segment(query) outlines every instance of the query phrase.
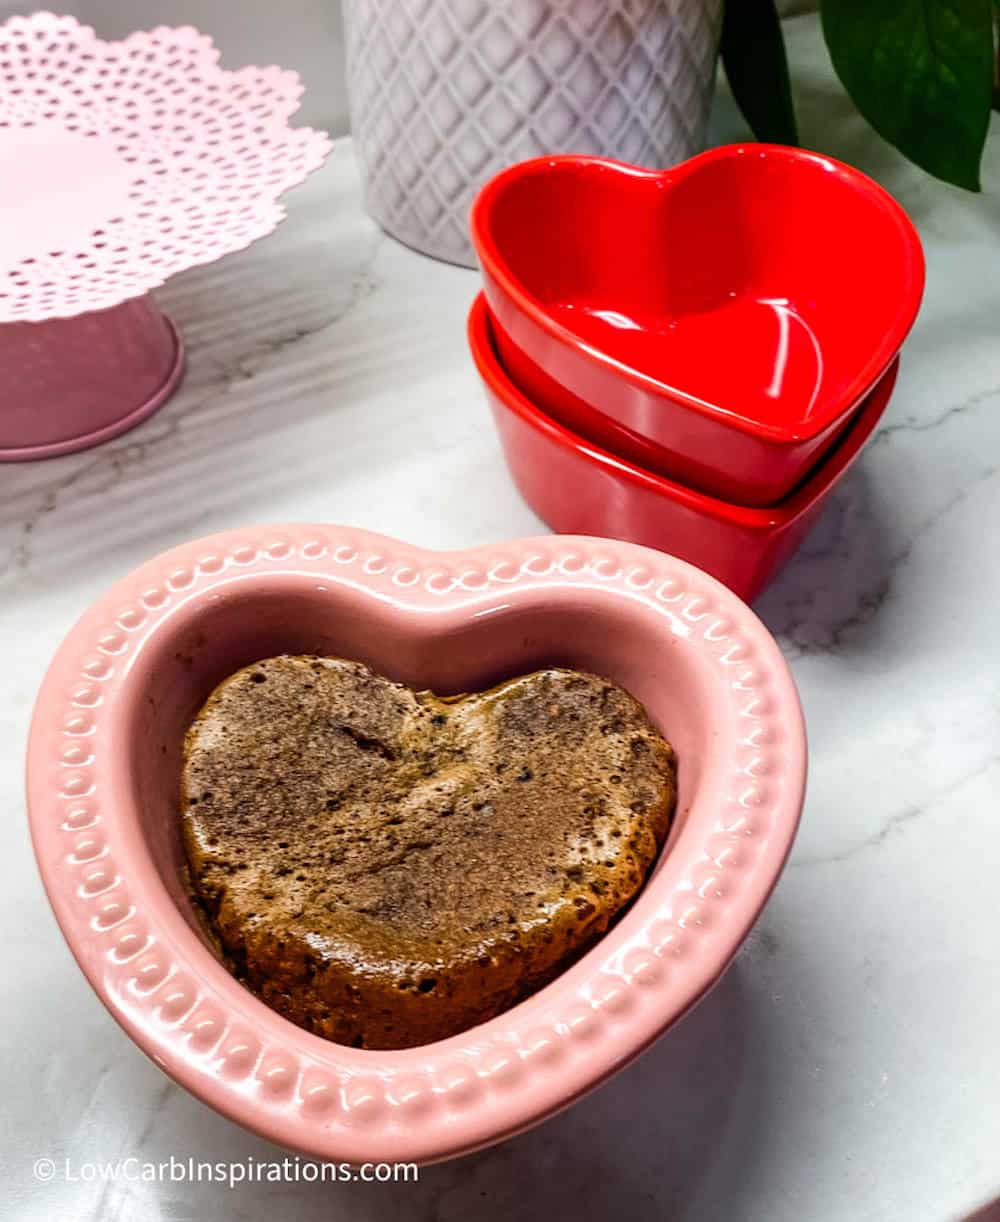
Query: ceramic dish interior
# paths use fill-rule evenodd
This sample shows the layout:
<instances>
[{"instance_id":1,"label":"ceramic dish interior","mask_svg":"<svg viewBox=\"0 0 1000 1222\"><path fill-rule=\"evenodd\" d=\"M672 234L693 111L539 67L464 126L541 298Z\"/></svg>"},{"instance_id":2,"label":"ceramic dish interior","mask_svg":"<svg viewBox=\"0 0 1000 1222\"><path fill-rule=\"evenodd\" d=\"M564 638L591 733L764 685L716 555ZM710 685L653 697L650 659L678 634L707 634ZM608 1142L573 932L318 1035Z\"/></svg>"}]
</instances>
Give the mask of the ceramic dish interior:
<instances>
[{"instance_id":1,"label":"ceramic dish interior","mask_svg":"<svg viewBox=\"0 0 1000 1222\"><path fill-rule=\"evenodd\" d=\"M683 562L637 547L586 538L533 538L466 553L435 554L362 532L323 526L286 526L213 536L181 547L140 568L97 602L73 629L49 669L38 700L29 744L28 787L32 835L47 893L70 947L98 995L136 1043L173 1077L213 1107L269 1138L316 1157L348 1161L435 1160L490 1144L558 1110L624 1064L696 1002L717 981L779 877L797 826L805 781L805 735L794 685L774 641L749 609L719 584ZM176 798L183 732L217 681L245 663L283 651L329 653L360 659L397 680L445 693L472 690L545 664L560 663L604 673L636 694L677 748L681 797L670 841L637 902L596 946L545 989L496 1019L440 1043L405 1051L371 1052L334 1045L295 1027L241 988L204 945L181 882Z\"/></svg>"},{"instance_id":2,"label":"ceramic dish interior","mask_svg":"<svg viewBox=\"0 0 1000 1222\"><path fill-rule=\"evenodd\" d=\"M472 213L472 231L494 309L508 330L507 310L518 312L540 328L532 358L554 375L558 348L569 349L620 378L621 406L605 408L624 423L656 438L656 417L630 416L629 388L682 403L695 414L721 417L733 429L777 440L799 440L819 434L860 399L897 352L917 313L923 284L923 259L918 237L905 213L883 189L853 168L809 151L766 145L736 145L710 150L669 171L657 172L591 157L551 157L520 163L496 176L480 193Z\"/></svg>"}]
</instances>

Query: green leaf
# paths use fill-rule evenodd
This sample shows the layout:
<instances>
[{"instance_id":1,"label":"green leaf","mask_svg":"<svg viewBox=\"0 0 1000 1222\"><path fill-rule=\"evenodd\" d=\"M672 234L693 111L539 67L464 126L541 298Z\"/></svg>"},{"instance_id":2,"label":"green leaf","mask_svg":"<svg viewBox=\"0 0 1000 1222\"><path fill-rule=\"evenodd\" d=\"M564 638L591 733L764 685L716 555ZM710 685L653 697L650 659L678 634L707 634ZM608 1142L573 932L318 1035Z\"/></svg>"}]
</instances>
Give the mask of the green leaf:
<instances>
[{"instance_id":1,"label":"green leaf","mask_svg":"<svg viewBox=\"0 0 1000 1222\"><path fill-rule=\"evenodd\" d=\"M836 72L861 113L882 136L930 174L970 190L980 190L979 167L989 120L994 66L991 0L820 0L823 30Z\"/></svg>"},{"instance_id":2,"label":"green leaf","mask_svg":"<svg viewBox=\"0 0 1000 1222\"><path fill-rule=\"evenodd\" d=\"M795 145L798 141L783 35L774 0L727 0L724 7L724 17L720 48L721 56L734 97L757 140Z\"/></svg>"},{"instance_id":3,"label":"green leaf","mask_svg":"<svg viewBox=\"0 0 1000 1222\"><path fill-rule=\"evenodd\" d=\"M1000 49L997 49L994 69L993 88L993 109L1000 112ZM1000 44L1000 0L995 0L995 5L997 12L996 17L997 37L996 41Z\"/></svg>"}]
</instances>

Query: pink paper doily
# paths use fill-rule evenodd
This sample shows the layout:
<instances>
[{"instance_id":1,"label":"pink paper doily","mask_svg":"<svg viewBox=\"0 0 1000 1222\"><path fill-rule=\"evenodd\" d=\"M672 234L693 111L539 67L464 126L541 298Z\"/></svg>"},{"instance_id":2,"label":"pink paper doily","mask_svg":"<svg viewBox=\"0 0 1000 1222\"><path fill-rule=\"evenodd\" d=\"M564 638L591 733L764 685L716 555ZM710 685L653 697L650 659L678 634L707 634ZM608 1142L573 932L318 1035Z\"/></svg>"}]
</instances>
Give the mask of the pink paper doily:
<instances>
[{"instance_id":1,"label":"pink paper doily","mask_svg":"<svg viewBox=\"0 0 1000 1222\"><path fill-rule=\"evenodd\" d=\"M303 90L298 74L275 67L223 71L212 39L189 27L138 32L119 42L103 42L73 18L41 13L8 20L0 29L0 322L41 320L107 308L156 288L175 272L212 261L271 232L285 214L277 198L322 164L331 145L324 132L287 126Z\"/></svg>"}]
</instances>

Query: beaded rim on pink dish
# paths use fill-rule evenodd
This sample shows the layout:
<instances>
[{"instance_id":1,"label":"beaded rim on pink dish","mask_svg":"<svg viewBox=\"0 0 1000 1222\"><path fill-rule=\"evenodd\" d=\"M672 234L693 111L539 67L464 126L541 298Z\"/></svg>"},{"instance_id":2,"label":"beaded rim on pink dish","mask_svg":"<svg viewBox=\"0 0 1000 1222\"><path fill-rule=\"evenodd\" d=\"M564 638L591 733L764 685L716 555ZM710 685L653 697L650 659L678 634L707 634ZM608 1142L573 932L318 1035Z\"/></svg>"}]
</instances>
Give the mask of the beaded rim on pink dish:
<instances>
[{"instance_id":1,"label":"beaded rim on pink dish","mask_svg":"<svg viewBox=\"0 0 1000 1222\"><path fill-rule=\"evenodd\" d=\"M137 32L118 42L103 41L73 18L42 12L0 24L0 157L6 169L0 204L0 322L40 321L109 308L154 289L173 274L243 248L272 231L285 214L278 197L321 166L332 144L323 132L287 126L303 91L298 74L272 66L223 71L213 40L188 26Z\"/></svg>"},{"instance_id":2,"label":"beaded rim on pink dish","mask_svg":"<svg viewBox=\"0 0 1000 1222\"><path fill-rule=\"evenodd\" d=\"M138 569L96 602L71 631L49 668L37 702L27 754L30 827L45 887L65 937L99 997L139 1046L194 1095L259 1134L314 1157L347 1161L434 1161L478 1148L523 1130L581 1096L635 1056L711 988L737 950L780 875L795 834L805 791L806 749L800 705L786 664L767 629L735 595L696 568L649 548L571 535L526 539L465 552L435 553L361 531L322 525L286 525L219 534L178 547ZM243 989L214 958L171 897L138 829L136 800L125 800L128 745L120 741L128 709L150 704L144 682L204 612L230 617L254 595L289 589L380 621L379 633L415 642L414 657L472 630L502 641L504 615L521 639L525 613L602 617L594 649L618 649L657 690L665 674L689 675L670 697L712 728L694 789L685 790L685 757L680 754L681 806L671 839L638 901L594 948L541 991L493 1020L439 1043L404 1051L378 1052L336 1046L293 1026ZM607 646L606 617L622 628Z\"/></svg>"}]
</instances>

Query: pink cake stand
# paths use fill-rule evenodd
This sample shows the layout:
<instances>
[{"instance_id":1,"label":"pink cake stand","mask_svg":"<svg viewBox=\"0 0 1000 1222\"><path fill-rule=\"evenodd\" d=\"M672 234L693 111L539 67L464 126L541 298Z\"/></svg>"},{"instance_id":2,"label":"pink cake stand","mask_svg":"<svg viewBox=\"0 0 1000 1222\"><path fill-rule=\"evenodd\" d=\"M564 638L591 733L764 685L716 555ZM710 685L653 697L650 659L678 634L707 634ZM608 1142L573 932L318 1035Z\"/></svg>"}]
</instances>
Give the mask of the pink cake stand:
<instances>
[{"instance_id":1,"label":"pink cake stand","mask_svg":"<svg viewBox=\"0 0 1000 1222\"><path fill-rule=\"evenodd\" d=\"M287 126L303 90L297 74L274 67L222 71L212 40L189 27L135 33L120 42L103 42L72 18L41 13L0 25L0 461L20 461L73 452L109 439L140 423L167 400L183 374L183 348L177 332L150 294L176 272L217 259L270 233L285 214L278 197L322 164L331 144L323 132Z\"/></svg>"}]
</instances>

